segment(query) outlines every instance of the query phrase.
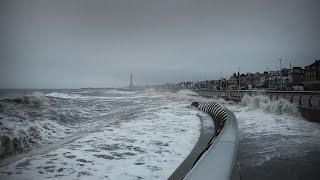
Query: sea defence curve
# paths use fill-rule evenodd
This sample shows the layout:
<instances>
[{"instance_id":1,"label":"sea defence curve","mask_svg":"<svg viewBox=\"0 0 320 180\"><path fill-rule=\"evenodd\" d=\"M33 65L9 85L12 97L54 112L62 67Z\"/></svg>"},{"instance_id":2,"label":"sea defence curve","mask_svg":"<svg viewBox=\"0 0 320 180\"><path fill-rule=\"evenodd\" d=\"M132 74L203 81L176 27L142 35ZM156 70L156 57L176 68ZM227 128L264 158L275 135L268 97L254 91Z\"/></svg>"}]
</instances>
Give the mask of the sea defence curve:
<instances>
[{"instance_id":1,"label":"sea defence curve","mask_svg":"<svg viewBox=\"0 0 320 180\"><path fill-rule=\"evenodd\" d=\"M211 179L228 180L232 179L235 180L240 178L239 174L239 170L237 160L238 134L238 128L236 118L232 112L222 107L218 104L214 102L206 103L193 102L191 105L195 107L199 110L207 114L213 121L215 126L212 130L212 137L207 140L206 144L202 147L200 151L197 143L194 149L186 159L175 171L168 179L186 179L190 180L203 179ZM201 141L201 137L200 135L199 141Z\"/></svg>"}]
</instances>

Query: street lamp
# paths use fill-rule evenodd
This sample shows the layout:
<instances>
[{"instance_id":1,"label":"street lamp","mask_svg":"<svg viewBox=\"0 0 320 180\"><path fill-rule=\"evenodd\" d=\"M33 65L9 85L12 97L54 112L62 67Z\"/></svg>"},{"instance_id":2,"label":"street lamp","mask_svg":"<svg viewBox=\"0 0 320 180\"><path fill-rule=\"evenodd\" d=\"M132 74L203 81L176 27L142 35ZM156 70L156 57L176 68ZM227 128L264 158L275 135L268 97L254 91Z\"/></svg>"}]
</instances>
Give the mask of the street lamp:
<instances>
[{"instance_id":1,"label":"street lamp","mask_svg":"<svg viewBox=\"0 0 320 180\"><path fill-rule=\"evenodd\" d=\"M283 84L282 71L282 60L283 59L279 58L280 68L280 90L284 89L283 88Z\"/></svg>"}]
</instances>

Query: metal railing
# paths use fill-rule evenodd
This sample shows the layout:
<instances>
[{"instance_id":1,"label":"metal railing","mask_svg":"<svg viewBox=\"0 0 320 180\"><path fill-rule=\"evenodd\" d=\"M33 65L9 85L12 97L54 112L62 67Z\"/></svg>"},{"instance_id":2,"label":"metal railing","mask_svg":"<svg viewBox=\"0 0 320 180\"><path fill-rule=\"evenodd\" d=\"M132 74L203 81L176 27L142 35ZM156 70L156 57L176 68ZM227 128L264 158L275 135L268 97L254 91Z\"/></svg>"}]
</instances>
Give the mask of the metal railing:
<instances>
[{"instance_id":1,"label":"metal railing","mask_svg":"<svg viewBox=\"0 0 320 180\"><path fill-rule=\"evenodd\" d=\"M320 108L320 92L318 91L273 91L251 90L216 90L212 91L204 89L196 89L195 91L199 93L201 95L208 97L221 97L232 100L239 101L241 100L244 95L251 95L249 96L258 95L263 95L267 96L272 100L276 100L283 99L287 100L292 103L296 104L299 107Z\"/></svg>"}]
</instances>

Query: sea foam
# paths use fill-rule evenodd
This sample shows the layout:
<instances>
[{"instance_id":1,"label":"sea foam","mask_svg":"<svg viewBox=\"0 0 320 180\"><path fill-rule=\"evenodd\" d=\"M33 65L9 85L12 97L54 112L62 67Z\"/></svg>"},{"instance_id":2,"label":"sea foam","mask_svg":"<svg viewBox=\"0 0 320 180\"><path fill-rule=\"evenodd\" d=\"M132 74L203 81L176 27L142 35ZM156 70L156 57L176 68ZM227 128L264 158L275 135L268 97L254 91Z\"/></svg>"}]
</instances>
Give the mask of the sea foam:
<instances>
[{"instance_id":1,"label":"sea foam","mask_svg":"<svg viewBox=\"0 0 320 180\"><path fill-rule=\"evenodd\" d=\"M241 103L242 104L240 105L249 107L251 109L260 109L266 112L270 112L278 115L285 114L289 115L300 116L300 114L299 110L295 105L284 99L280 99L275 101L271 101L267 96L260 95L256 96L252 96L246 95L242 98Z\"/></svg>"}]
</instances>

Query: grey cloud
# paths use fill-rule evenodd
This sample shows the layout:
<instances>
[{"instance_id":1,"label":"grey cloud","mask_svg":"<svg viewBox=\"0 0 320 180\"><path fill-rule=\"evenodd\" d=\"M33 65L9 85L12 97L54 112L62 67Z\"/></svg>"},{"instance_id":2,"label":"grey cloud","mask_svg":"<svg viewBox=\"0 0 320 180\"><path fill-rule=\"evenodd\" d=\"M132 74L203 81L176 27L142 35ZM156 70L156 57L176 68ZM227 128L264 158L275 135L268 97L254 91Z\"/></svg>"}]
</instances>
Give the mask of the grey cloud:
<instances>
[{"instance_id":1,"label":"grey cloud","mask_svg":"<svg viewBox=\"0 0 320 180\"><path fill-rule=\"evenodd\" d=\"M1 32L0 36L3 40L0 45L1 58L0 77L0 88L57 88L123 86L128 84L129 75L133 73L137 84L153 84L186 80L202 80L205 72L208 78L217 78L221 72L225 75L232 73L239 67L244 71L252 72L278 68L277 59L281 56L287 66L290 62L297 66L305 66L320 56L320 34L320 23L319 2L315 0L305 0L256 1L246 0L241 1L187 0L166 0L162 1L148 0L141 0L131 1L127 0L85 1L58 1L38 0L22 1L1 1Z\"/></svg>"}]
</instances>

